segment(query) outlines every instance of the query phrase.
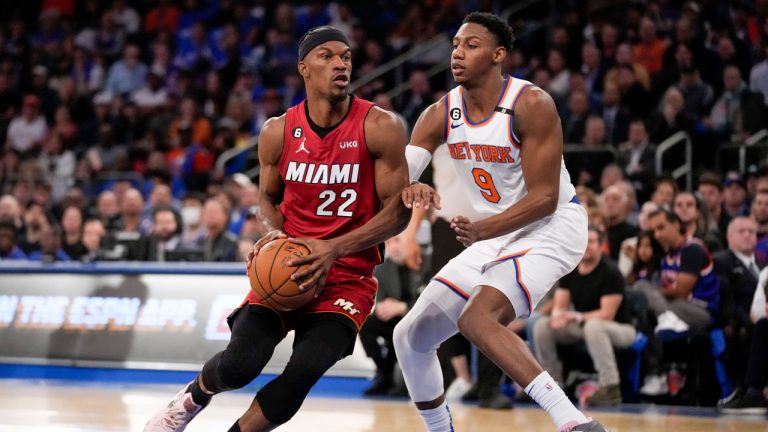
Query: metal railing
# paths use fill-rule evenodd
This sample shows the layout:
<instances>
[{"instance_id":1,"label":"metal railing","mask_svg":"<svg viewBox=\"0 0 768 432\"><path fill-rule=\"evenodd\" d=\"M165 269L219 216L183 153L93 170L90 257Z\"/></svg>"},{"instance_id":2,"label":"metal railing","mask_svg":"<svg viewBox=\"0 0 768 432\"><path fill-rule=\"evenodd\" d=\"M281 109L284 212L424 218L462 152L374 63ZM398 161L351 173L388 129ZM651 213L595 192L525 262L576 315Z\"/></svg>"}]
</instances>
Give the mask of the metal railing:
<instances>
[{"instance_id":1,"label":"metal railing","mask_svg":"<svg viewBox=\"0 0 768 432\"><path fill-rule=\"evenodd\" d=\"M684 156L685 162L678 167L673 169L671 173L672 177L676 180L685 177L685 186L686 190L691 190L692 184L692 142L689 134L683 131L680 131L667 138L657 146L655 157L655 169L657 175L663 173L663 161L665 153L674 148L682 144L684 147Z\"/></svg>"},{"instance_id":2,"label":"metal railing","mask_svg":"<svg viewBox=\"0 0 768 432\"><path fill-rule=\"evenodd\" d=\"M438 74L446 71L450 66L450 61L447 57L446 59L435 64L431 67L425 71L424 71L428 78L431 78ZM398 97L409 90L410 83L406 81L397 85L392 89L387 92L387 96L393 99Z\"/></svg>"},{"instance_id":3,"label":"metal railing","mask_svg":"<svg viewBox=\"0 0 768 432\"><path fill-rule=\"evenodd\" d=\"M412 49L377 67L366 75L351 83L350 88L351 93L392 71L402 67L406 63L444 44L446 40L441 36L437 36L423 43L416 44ZM402 84L402 77L397 81Z\"/></svg>"},{"instance_id":4,"label":"metal railing","mask_svg":"<svg viewBox=\"0 0 768 432\"><path fill-rule=\"evenodd\" d=\"M214 169L218 172L224 172L225 167L228 162L238 157L244 153L257 147L258 143L258 134L249 140L245 145L231 148L223 152L215 161ZM257 178L259 173L259 166L257 163L256 166L249 169L243 173L253 180Z\"/></svg>"},{"instance_id":5,"label":"metal railing","mask_svg":"<svg viewBox=\"0 0 768 432\"><path fill-rule=\"evenodd\" d=\"M746 170L746 157L748 148L754 148L759 146L763 148L768 148L768 129L762 129L749 137L745 141L743 146L739 150L739 172L743 174Z\"/></svg>"},{"instance_id":6,"label":"metal railing","mask_svg":"<svg viewBox=\"0 0 768 432\"><path fill-rule=\"evenodd\" d=\"M571 181L576 184L581 181L580 176L581 171L585 170L592 176L594 181L599 181L602 172L607 165L618 162L619 154L616 148L611 145L601 145L565 144L563 148L563 159L567 169L571 177Z\"/></svg>"},{"instance_id":7,"label":"metal railing","mask_svg":"<svg viewBox=\"0 0 768 432\"><path fill-rule=\"evenodd\" d=\"M722 146L719 150L720 156L719 161L721 162L726 159L727 154L735 151L737 154L737 168L740 173L745 173L748 164L747 160L749 156L749 164L759 162L751 157L757 153L757 159L764 158L768 153L768 129L762 129L749 137L742 142L733 142L727 145Z\"/></svg>"}]
</instances>

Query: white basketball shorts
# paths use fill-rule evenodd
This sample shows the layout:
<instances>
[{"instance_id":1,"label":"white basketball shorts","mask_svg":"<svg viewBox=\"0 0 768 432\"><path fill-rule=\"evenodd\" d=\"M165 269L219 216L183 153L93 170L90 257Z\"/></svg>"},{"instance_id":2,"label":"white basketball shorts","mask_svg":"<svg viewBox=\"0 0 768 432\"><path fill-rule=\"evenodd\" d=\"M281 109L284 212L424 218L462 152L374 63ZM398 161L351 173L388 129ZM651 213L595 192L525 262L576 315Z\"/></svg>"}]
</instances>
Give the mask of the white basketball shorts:
<instances>
[{"instance_id":1,"label":"white basketball shorts","mask_svg":"<svg viewBox=\"0 0 768 432\"><path fill-rule=\"evenodd\" d=\"M475 243L447 263L434 277L421 297L438 305L456 322L466 302L478 286L485 285L493 287L505 294L514 308L518 319L527 318L541 300L560 278L571 272L581 260L587 244L587 213L576 201L559 205L555 213L516 232L500 237Z\"/></svg>"}]
</instances>

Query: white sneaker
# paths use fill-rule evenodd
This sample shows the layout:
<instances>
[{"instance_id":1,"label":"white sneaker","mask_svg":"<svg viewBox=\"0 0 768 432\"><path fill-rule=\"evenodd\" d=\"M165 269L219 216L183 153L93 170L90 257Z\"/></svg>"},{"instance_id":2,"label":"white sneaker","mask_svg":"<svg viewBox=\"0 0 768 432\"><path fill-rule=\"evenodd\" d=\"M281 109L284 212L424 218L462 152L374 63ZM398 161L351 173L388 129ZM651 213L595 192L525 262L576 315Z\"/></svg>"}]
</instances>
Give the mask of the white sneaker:
<instances>
[{"instance_id":1,"label":"white sneaker","mask_svg":"<svg viewBox=\"0 0 768 432\"><path fill-rule=\"evenodd\" d=\"M666 394L668 393L668 385L666 375L650 375L645 378L643 386L639 389L639 393L644 395L651 396L656 396Z\"/></svg>"},{"instance_id":2,"label":"white sneaker","mask_svg":"<svg viewBox=\"0 0 768 432\"><path fill-rule=\"evenodd\" d=\"M165 408L154 415L145 425L144 432L179 432L183 431L189 423L204 407L197 404L193 401L191 393L186 390L192 382L190 382L181 389L170 403Z\"/></svg>"},{"instance_id":3,"label":"white sneaker","mask_svg":"<svg viewBox=\"0 0 768 432\"><path fill-rule=\"evenodd\" d=\"M678 317L674 312L670 311L666 311L659 315L657 319L657 325L655 329L655 333L658 333L662 331L670 331L678 333L687 332L690 328L690 326Z\"/></svg>"},{"instance_id":4,"label":"white sneaker","mask_svg":"<svg viewBox=\"0 0 768 432\"><path fill-rule=\"evenodd\" d=\"M459 402L463 396L471 387L472 383L462 378L456 378L449 386L445 393L445 397L448 402Z\"/></svg>"}]
</instances>

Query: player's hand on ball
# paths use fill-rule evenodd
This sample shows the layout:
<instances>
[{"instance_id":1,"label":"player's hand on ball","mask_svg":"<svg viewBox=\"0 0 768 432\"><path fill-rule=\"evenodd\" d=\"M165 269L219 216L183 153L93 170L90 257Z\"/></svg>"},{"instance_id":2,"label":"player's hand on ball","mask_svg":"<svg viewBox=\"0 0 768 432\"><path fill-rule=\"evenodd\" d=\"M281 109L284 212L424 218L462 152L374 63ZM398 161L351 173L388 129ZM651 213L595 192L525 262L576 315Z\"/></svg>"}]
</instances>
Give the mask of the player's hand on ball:
<instances>
[{"instance_id":1,"label":"player's hand on ball","mask_svg":"<svg viewBox=\"0 0 768 432\"><path fill-rule=\"evenodd\" d=\"M457 235L456 239L466 247L470 246L475 242L479 240L479 233L477 229L477 225L473 223L467 218L463 216L457 216L451 219L450 227L454 230Z\"/></svg>"},{"instance_id":2,"label":"player's hand on ball","mask_svg":"<svg viewBox=\"0 0 768 432\"><path fill-rule=\"evenodd\" d=\"M286 264L290 266L295 267L307 266L304 270L298 271L291 276L291 279L300 284L299 289L303 291L317 286L320 288L315 292L318 296L324 284L329 271L335 259L338 258L336 249L331 241L317 239L303 238L292 238L291 241L297 243L302 244L310 249L310 254L300 258L293 259Z\"/></svg>"},{"instance_id":3,"label":"player's hand on ball","mask_svg":"<svg viewBox=\"0 0 768 432\"><path fill-rule=\"evenodd\" d=\"M404 204L407 208L422 208L429 209L430 205L440 210L440 196L433 188L428 185L416 182L405 188L402 193L402 197Z\"/></svg>"},{"instance_id":4,"label":"player's hand on ball","mask_svg":"<svg viewBox=\"0 0 768 432\"><path fill-rule=\"evenodd\" d=\"M248 255L246 265L247 270L249 271L254 259L262 247L273 240L280 238L287 238L287 235L283 232L279 230L273 230L268 233L263 237L258 240L253 246L251 251Z\"/></svg>"}]
</instances>

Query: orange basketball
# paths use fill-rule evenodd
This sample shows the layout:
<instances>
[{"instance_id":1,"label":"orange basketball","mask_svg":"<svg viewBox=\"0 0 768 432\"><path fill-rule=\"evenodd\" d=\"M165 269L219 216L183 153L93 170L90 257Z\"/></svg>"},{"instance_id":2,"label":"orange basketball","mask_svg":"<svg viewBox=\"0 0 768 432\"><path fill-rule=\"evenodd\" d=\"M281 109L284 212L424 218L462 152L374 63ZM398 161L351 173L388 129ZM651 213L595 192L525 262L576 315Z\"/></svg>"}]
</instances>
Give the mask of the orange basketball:
<instances>
[{"instance_id":1,"label":"orange basketball","mask_svg":"<svg viewBox=\"0 0 768 432\"><path fill-rule=\"evenodd\" d=\"M302 257L310 254L310 250L304 245L292 242L286 239L277 239L268 243L261 248L248 272L251 288L262 303L275 309L283 311L289 311L297 309L305 305L313 299L317 288L312 288L306 291L299 291L299 284L291 279L292 274L306 267L291 267L286 264L292 259Z\"/></svg>"}]
</instances>

